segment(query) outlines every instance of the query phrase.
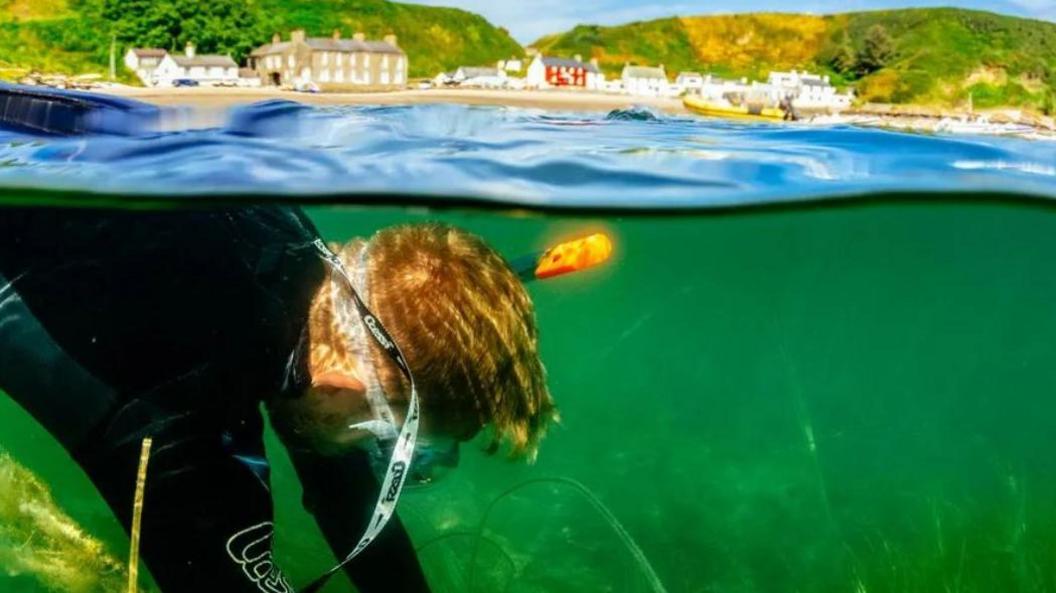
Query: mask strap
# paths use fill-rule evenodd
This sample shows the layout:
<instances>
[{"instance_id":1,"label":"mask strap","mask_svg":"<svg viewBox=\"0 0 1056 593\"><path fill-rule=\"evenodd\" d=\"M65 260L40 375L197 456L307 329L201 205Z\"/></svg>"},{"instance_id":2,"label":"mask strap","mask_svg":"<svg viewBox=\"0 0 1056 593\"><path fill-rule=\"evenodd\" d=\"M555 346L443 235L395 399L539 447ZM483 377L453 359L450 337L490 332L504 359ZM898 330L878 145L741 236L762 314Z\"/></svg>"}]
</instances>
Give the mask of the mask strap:
<instances>
[{"instance_id":1,"label":"mask strap","mask_svg":"<svg viewBox=\"0 0 1056 593\"><path fill-rule=\"evenodd\" d=\"M372 354L366 342L365 330L354 332L358 350L363 363L366 382L366 396L374 417L382 423L390 424L390 434L382 439L389 440L396 438L396 430L397 422L380 383ZM368 243L364 243L360 249L354 273L355 286L363 302L370 302L367 259L368 255ZM361 315L358 321L361 328L366 328Z\"/></svg>"},{"instance_id":2,"label":"mask strap","mask_svg":"<svg viewBox=\"0 0 1056 593\"><path fill-rule=\"evenodd\" d=\"M325 244L321 239L316 239L313 243L320 255L346 282L355 306L364 325L376 342L399 369L410 384L411 392L406 417L396 441L388 467L381 485L381 490L368 526L353 550L339 563L303 589L303 593L317 593L333 575L354 559L377 537L394 513L414 451L419 423L419 404L415 381L405 358L393 339L381 323L370 311L358 293L352 280L341 261Z\"/></svg>"}]
</instances>

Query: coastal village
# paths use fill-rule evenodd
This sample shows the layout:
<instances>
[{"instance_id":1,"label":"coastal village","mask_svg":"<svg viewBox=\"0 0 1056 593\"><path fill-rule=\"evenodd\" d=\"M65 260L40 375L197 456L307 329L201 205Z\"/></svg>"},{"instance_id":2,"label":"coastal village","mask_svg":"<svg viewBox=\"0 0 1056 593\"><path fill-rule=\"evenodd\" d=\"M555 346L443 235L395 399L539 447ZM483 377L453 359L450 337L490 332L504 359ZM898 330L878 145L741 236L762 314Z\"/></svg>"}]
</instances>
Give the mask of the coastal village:
<instances>
[{"instance_id":1,"label":"coastal village","mask_svg":"<svg viewBox=\"0 0 1056 593\"><path fill-rule=\"evenodd\" d=\"M725 79L712 74L688 71L670 74L663 65L626 64L617 78L608 79L595 59L584 60L582 56L549 56L530 49L526 58L514 57L489 65L466 65L447 72L439 72L432 80L408 80L409 58L393 34L372 41L359 31L348 37L336 30L328 37L308 37L304 30L293 30L285 40L277 33L270 42L253 50L241 66L229 55L198 54L195 45L189 42L180 54L157 48L132 48L124 55L124 63L146 87L172 88L205 86L255 88L270 87L310 93L325 92L387 91L413 88L422 90L455 88L514 91L560 90L639 97L676 98L690 95L719 104L747 104L786 105L802 112L837 113L850 107L855 99L851 92L838 92L826 76L799 71L771 72L765 81Z\"/></svg>"}]
</instances>

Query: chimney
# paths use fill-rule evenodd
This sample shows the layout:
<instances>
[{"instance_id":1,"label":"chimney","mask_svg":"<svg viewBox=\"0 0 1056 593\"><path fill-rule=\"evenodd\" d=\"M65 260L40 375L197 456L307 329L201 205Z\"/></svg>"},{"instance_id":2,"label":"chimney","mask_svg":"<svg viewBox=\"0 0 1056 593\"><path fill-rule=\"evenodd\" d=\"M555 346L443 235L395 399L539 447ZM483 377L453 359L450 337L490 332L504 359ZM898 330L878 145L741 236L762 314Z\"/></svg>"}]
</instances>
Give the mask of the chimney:
<instances>
[{"instance_id":1,"label":"chimney","mask_svg":"<svg viewBox=\"0 0 1056 593\"><path fill-rule=\"evenodd\" d=\"M185 54L187 58L194 58L196 54L196 47L192 42L188 42L185 47Z\"/></svg>"},{"instance_id":2,"label":"chimney","mask_svg":"<svg viewBox=\"0 0 1056 593\"><path fill-rule=\"evenodd\" d=\"M332 33L332 39L336 41L341 39L341 31L338 29L334 29Z\"/></svg>"},{"instance_id":3,"label":"chimney","mask_svg":"<svg viewBox=\"0 0 1056 593\"><path fill-rule=\"evenodd\" d=\"M398 47L397 38L396 34L389 34L384 36L384 42L394 47Z\"/></svg>"},{"instance_id":4,"label":"chimney","mask_svg":"<svg viewBox=\"0 0 1056 593\"><path fill-rule=\"evenodd\" d=\"M600 68L598 58L595 57L591 58L590 63L593 67L597 69Z\"/></svg>"},{"instance_id":5,"label":"chimney","mask_svg":"<svg viewBox=\"0 0 1056 593\"><path fill-rule=\"evenodd\" d=\"M575 54L574 57L574 61L582 63L582 55L580 54Z\"/></svg>"},{"instance_id":6,"label":"chimney","mask_svg":"<svg viewBox=\"0 0 1056 593\"><path fill-rule=\"evenodd\" d=\"M273 37L272 38L272 44L279 44L281 41L281 37L279 33L274 33Z\"/></svg>"},{"instance_id":7,"label":"chimney","mask_svg":"<svg viewBox=\"0 0 1056 593\"><path fill-rule=\"evenodd\" d=\"M360 42L364 42L366 38L364 33L362 32L356 32L353 36L354 41Z\"/></svg>"},{"instance_id":8,"label":"chimney","mask_svg":"<svg viewBox=\"0 0 1056 593\"><path fill-rule=\"evenodd\" d=\"M298 29L291 32L290 38L292 43L303 43L306 37L304 29Z\"/></svg>"}]
</instances>

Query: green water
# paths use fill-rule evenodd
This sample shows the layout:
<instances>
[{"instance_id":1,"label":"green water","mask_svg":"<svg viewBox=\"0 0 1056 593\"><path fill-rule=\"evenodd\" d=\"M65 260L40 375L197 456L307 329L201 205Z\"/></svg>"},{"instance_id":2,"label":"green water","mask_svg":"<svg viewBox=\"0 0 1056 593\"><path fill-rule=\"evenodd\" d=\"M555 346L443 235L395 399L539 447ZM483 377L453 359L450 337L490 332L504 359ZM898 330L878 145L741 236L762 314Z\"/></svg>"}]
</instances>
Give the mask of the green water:
<instances>
[{"instance_id":1,"label":"green water","mask_svg":"<svg viewBox=\"0 0 1056 593\"><path fill-rule=\"evenodd\" d=\"M574 486L541 478L570 478L590 489L634 539L667 591L739 593L920 592L973 593L1056 591L1056 363L1056 273L1056 209L1038 204L966 200L876 202L850 206L776 209L681 217L593 218L388 208L317 207L308 211L326 238L340 241L400 221L445 220L479 233L507 254L521 254L588 229L607 229L619 248L611 266L533 286L551 386L563 417L533 466L514 465L465 448L459 472L428 490L408 492L400 510L436 592L645 592L658 590L616 531ZM61 507L124 558L128 541L80 471L31 419L6 398L0 398L0 445L49 483ZM280 444L269 437L277 511L277 555L294 583L305 583L333 562L312 520L299 506L299 488ZM37 592L31 578L0 576L0 592ZM326 591L351 591L345 580L335 581Z\"/></svg>"}]
</instances>

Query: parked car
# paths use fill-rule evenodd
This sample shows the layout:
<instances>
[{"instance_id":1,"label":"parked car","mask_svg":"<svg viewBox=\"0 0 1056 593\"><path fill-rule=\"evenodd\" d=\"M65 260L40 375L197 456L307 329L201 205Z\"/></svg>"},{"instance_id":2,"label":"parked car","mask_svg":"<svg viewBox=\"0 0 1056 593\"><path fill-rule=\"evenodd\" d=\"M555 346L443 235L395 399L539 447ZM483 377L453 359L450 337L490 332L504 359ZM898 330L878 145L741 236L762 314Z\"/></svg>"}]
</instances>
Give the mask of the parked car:
<instances>
[{"instance_id":1,"label":"parked car","mask_svg":"<svg viewBox=\"0 0 1056 593\"><path fill-rule=\"evenodd\" d=\"M198 81L191 79L176 79L172 82L174 87L195 87L199 86Z\"/></svg>"},{"instance_id":2,"label":"parked car","mask_svg":"<svg viewBox=\"0 0 1056 593\"><path fill-rule=\"evenodd\" d=\"M294 90L298 92L313 93L319 93L321 88L313 82L307 81L309 82L297 82L294 86Z\"/></svg>"}]
</instances>

